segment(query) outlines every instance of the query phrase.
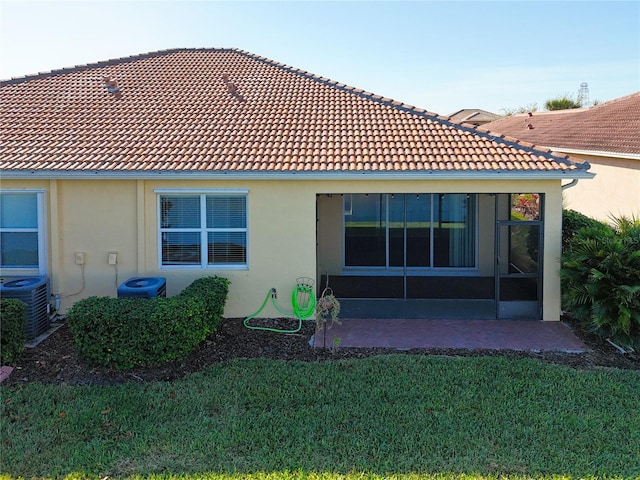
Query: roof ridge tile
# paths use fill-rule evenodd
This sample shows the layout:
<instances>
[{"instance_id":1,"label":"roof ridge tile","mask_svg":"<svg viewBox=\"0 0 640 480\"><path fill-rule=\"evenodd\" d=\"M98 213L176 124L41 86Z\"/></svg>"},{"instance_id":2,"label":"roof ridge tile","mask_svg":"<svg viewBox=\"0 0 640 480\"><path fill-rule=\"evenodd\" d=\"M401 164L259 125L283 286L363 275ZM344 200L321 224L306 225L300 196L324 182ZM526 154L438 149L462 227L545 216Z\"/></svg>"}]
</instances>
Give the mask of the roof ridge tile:
<instances>
[{"instance_id":1,"label":"roof ridge tile","mask_svg":"<svg viewBox=\"0 0 640 480\"><path fill-rule=\"evenodd\" d=\"M12 77L8 79L0 79L0 86L26 81L34 80L34 79L69 73L77 71L123 63L172 54L180 52L197 51L237 51L240 53L247 53L234 48L203 47L195 48L183 47L181 48L172 48L113 58L90 63L75 65L52 70L39 72L22 76Z\"/></svg>"}]
</instances>

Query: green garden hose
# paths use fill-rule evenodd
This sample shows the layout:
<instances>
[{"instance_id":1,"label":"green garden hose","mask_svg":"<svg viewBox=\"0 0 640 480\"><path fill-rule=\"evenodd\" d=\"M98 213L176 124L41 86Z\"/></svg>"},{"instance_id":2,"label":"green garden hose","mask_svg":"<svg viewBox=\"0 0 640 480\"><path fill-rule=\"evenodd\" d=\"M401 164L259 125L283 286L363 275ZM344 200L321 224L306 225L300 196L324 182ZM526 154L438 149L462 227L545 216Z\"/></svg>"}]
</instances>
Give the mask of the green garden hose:
<instances>
[{"instance_id":1,"label":"green garden hose","mask_svg":"<svg viewBox=\"0 0 640 480\"><path fill-rule=\"evenodd\" d=\"M279 333L296 333L301 330L302 324L302 320L308 319L314 315L316 306L316 298L311 286L298 284L292 291L291 300L293 312L288 312L281 309L277 303L276 298L276 291L274 288L270 289L258 311L244 319L244 326L249 329L269 331ZM248 323L262 312L268 302L269 298L277 311L287 316L295 316L298 320L298 327L290 330L251 325Z\"/></svg>"}]
</instances>

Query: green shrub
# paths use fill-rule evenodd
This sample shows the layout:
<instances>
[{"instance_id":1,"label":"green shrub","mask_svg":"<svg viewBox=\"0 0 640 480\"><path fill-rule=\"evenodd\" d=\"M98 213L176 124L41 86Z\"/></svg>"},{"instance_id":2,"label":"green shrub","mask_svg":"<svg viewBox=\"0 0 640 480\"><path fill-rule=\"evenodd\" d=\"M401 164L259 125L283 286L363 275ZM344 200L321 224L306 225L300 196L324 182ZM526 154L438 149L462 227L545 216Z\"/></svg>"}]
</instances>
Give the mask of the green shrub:
<instances>
[{"instance_id":1,"label":"green shrub","mask_svg":"<svg viewBox=\"0 0 640 480\"><path fill-rule=\"evenodd\" d=\"M178 296L192 296L199 297L203 300L205 309L205 319L211 331L215 331L219 325L222 317L230 283L228 279L220 277L202 277L194 281L181 292Z\"/></svg>"},{"instance_id":2,"label":"green shrub","mask_svg":"<svg viewBox=\"0 0 640 480\"><path fill-rule=\"evenodd\" d=\"M218 277L208 277L197 280L179 294L171 298L130 298L90 297L75 303L67 313L67 319L72 330L78 355L92 364L122 369L158 364L185 357L217 327L221 320L228 291L229 280Z\"/></svg>"},{"instance_id":3,"label":"green shrub","mask_svg":"<svg viewBox=\"0 0 640 480\"><path fill-rule=\"evenodd\" d=\"M0 363L4 365L13 363L19 356L23 352L26 339L25 330L25 326L27 319L27 304L17 299L6 298L8 299L0 299Z\"/></svg>"},{"instance_id":4,"label":"green shrub","mask_svg":"<svg viewBox=\"0 0 640 480\"><path fill-rule=\"evenodd\" d=\"M586 325L589 330L604 338L610 338L615 342L627 347L640 347L640 219L621 219L615 219L612 227L601 223L579 229L572 240L569 248L563 253L561 273L563 307Z\"/></svg>"},{"instance_id":5,"label":"green shrub","mask_svg":"<svg viewBox=\"0 0 640 480\"><path fill-rule=\"evenodd\" d=\"M562 235L562 246L564 252L570 245L572 240L580 229L586 227L597 227L604 224L604 223L589 217L583 214L573 210L565 209L563 212Z\"/></svg>"}]
</instances>

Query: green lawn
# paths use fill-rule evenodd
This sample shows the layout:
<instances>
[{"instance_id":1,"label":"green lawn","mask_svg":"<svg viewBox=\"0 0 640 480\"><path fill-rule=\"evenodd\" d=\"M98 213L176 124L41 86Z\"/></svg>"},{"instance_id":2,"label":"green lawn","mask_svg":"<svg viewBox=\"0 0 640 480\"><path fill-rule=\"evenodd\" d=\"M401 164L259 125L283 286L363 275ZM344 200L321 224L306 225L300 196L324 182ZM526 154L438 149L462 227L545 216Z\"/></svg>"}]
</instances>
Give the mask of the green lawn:
<instances>
[{"instance_id":1,"label":"green lawn","mask_svg":"<svg viewBox=\"0 0 640 480\"><path fill-rule=\"evenodd\" d=\"M257 360L241 360L219 365L179 381L100 387L81 387L28 385L15 389L1 386L2 400L1 472L7 477L93 478L139 476L163 478L307 478L312 479L417 478L640 478L640 372L609 369L582 371L535 361L485 357L457 358L392 355L366 359L316 363Z\"/></svg>"}]
</instances>

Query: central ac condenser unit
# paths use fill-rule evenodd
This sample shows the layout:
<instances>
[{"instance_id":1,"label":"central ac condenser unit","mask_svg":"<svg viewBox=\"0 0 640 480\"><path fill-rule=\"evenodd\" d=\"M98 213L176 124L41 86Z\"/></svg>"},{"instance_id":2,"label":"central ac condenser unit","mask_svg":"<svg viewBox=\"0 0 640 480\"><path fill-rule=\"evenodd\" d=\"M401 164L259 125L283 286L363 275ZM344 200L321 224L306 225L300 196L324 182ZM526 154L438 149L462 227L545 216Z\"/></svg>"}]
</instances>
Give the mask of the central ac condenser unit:
<instances>
[{"instance_id":1,"label":"central ac condenser unit","mask_svg":"<svg viewBox=\"0 0 640 480\"><path fill-rule=\"evenodd\" d=\"M49 317L49 304L50 290L49 279L46 277L30 277L16 278L0 283L0 297L17 299L23 301L27 306L27 319L25 327L25 333L28 340L32 340L48 330L50 324Z\"/></svg>"}]
</instances>

